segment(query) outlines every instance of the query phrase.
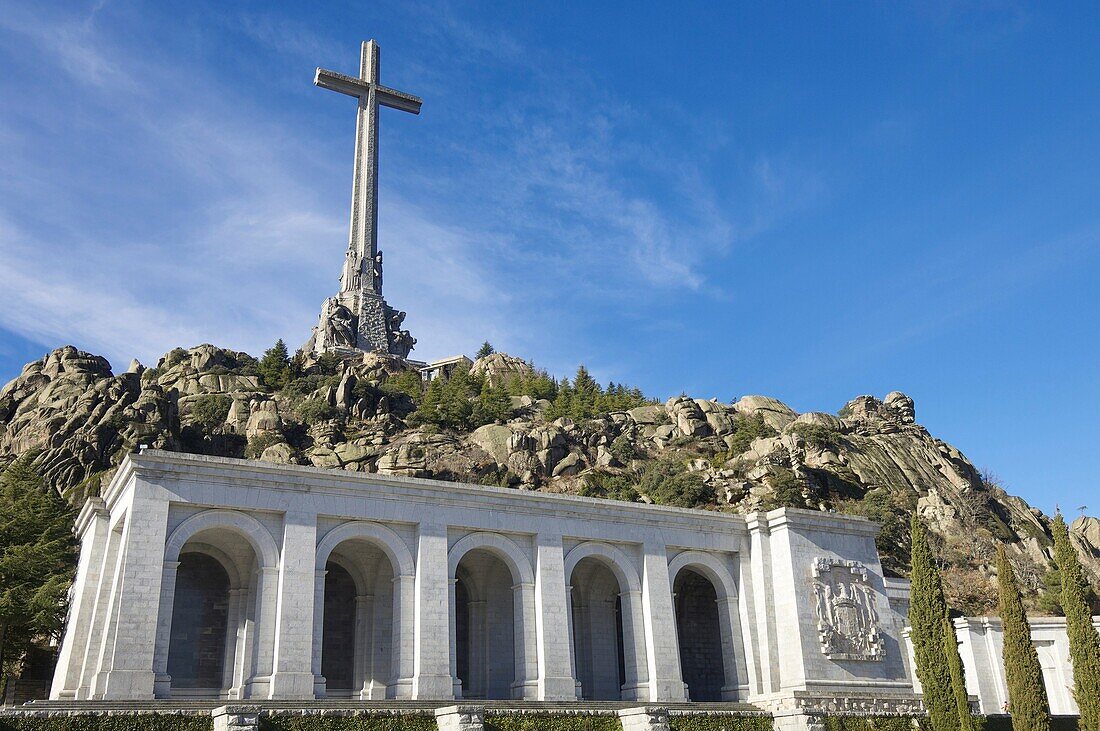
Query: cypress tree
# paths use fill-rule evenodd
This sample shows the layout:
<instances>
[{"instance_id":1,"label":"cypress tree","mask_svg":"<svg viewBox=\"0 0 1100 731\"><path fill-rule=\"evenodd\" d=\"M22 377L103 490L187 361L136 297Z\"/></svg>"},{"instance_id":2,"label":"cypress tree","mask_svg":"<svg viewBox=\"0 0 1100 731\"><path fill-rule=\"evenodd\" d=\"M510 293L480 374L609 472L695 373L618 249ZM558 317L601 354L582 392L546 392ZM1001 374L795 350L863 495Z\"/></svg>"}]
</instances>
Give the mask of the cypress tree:
<instances>
[{"instance_id":1,"label":"cypress tree","mask_svg":"<svg viewBox=\"0 0 1100 731\"><path fill-rule=\"evenodd\" d=\"M1003 655L1013 731L1050 731L1050 711L1041 668L1036 651L1032 643L1029 625L1014 573L1002 544L997 553L999 608L1003 629Z\"/></svg>"},{"instance_id":2,"label":"cypress tree","mask_svg":"<svg viewBox=\"0 0 1100 731\"><path fill-rule=\"evenodd\" d=\"M949 616L944 616L943 621L944 659L947 664L953 698L960 725L960 731L973 731L973 720L970 713L969 698L965 683L965 673L958 647L958 641L954 626Z\"/></svg>"},{"instance_id":3,"label":"cypress tree","mask_svg":"<svg viewBox=\"0 0 1100 731\"><path fill-rule=\"evenodd\" d=\"M953 628L948 619L948 610L940 578L923 524L914 513L911 523L912 549L911 591L909 619L916 663L916 672L922 686L924 703L927 710L932 731L970 731L971 725L961 661Z\"/></svg>"},{"instance_id":4,"label":"cypress tree","mask_svg":"<svg viewBox=\"0 0 1100 731\"><path fill-rule=\"evenodd\" d=\"M1061 604L1066 616L1070 655L1074 673L1075 697L1080 711L1079 728L1083 731L1100 731L1100 637L1093 625L1090 609L1085 599L1088 583L1070 540L1067 526L1061 514L1057 513L1052 525L1055 544L1055 560L1062 579L1062 593Z\"/></svg>"}]
</instances>

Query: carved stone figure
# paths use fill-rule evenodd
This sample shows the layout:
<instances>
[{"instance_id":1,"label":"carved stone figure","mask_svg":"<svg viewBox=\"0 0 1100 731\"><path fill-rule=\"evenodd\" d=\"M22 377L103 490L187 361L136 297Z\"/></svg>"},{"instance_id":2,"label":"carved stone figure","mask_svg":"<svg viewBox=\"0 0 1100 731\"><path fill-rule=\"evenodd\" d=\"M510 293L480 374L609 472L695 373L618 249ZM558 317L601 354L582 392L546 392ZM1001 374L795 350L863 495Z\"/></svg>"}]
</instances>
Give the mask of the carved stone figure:
<instances>
[{"instance_id":1,"label":"carved stone figure","mask_svg":"<svg viewBox=\"0 0 1100 731\"><path fill-rule=\"evenodd\" d=\"M354 348L356 344L356 333L355 316L348 308L337 303L334 298L329 298L332 305L329 309L328 316L325 321L325 342L328 347L341 347Z\"/></svg>"},{"instance_id":2,"label":"carved stone figure","mask_svg":"<svg viewBox=\"0 0 1100 731\"><path fill-rule=\"evenodd\" d=\"M884 642L878 624L875 593L868 580L867 568L858 562L826 558L816 558L813 565L813 585L815 593L819 636L823 653L832 660L860 660L881 661L885 656Z\"/></svg>"}]
</instances>

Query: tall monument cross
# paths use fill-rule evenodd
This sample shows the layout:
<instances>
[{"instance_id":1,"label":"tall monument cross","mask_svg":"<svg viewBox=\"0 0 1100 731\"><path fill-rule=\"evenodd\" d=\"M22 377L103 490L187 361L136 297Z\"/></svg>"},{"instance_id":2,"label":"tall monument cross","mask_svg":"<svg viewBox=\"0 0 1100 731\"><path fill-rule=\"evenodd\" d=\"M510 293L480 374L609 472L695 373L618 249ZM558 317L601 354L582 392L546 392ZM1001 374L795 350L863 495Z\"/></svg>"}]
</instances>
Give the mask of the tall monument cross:
<instances>
[{"instance_id":1,"label":"tall monument cross","mask_svg":"<svg viewBox=\"0 0 1100 731\"><path fill-rule=\"evenodd\" d=\"M381 266L377 244L378 156L378 106L385 106L418 115L423 101L418 97L379 85L380 48L373 39L362 44L359 78L317 68L314 85L358 98L358 106L352 204L348 251L341 277L341 293L368 291L381 296Z\"/></svg>"},{"instance_id":2,"label":"tall monument cross","mask_svg":"<svg viewBox=\"0 0 1100 731\"><path fill-rule=\"evenodd\" d=\"M402 327L405 313L390 307L382 297L382 256L378 248L377 226L378 180L378 106L384 106L419 115L422 102L420 98L382 86L379 82L379 47L373 39L362 44L359 78L317 68L314 81L317 86L356 97L358 106L349 243L340 279L340 292L323 303L318 324L303 350L312 355L335 352L342 356L353 356L366 352L377 352L406 359L416 340Z\"/></svg>"}]
</instances>

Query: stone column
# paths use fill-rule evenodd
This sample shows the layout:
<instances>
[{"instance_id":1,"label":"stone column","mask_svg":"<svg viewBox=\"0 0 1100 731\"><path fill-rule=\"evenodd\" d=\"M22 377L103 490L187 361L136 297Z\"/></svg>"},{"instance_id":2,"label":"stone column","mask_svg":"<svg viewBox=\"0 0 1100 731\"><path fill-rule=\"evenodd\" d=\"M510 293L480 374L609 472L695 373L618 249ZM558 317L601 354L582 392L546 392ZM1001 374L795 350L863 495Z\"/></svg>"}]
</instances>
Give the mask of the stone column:
<instances>
[{"instance_id":1,"label":"stone column","mask_svg":"<svg viewBox=\"0 0 1100 731\"><path fill-rule=\"evenodd\" d=\"M767 695L778 692L780 688L780 669L778 659L778 644L776 624L772 611L774 596L772 589L770 529L766 514L761 512L747 515L747 523L750 533L750 559L748 569L741 569L752 578L744 587L743 598L747 603L750 619L750 640L758 667L757 686L750 688L750 695Z\"/></svg>"},{"instance_id":2,"label":"stone column","mask_svg":"<svg viewBox=\"0 0 1100 731\"><path fill-rule=\"evenodd\" d=\"M327 695L326 680L323 676L322 671L323 634L324 622L324 599L327 570L315 570L315 576L313 634L313 639L311 659L311 670L314 677L314 697L323 698Z\"/></svg>"},{"instance_id":3,"label":"stone column","mask_svg":"<svg viewBox=\"0 0 1100 731\"><path fill-rule=\"evenodd\" d=\"M682 702L687 700L680 668L677 633L666 549L661 543L645 543L643 550L643 610L645 614L646 649L649 673L650 702Z\"/></svg>"},{"instance_id":4,"label":"stone column","mask_svg":"<svg viewBox=\"0 0 1100 731\"><path fill-rule=\"evenodd\" d=\"M518 583L512 587L515 630L514 641L516 678L513 687L513 697L529 700L538 700L540 682L539 680L538 645L536 630L535 607L535 583Z\"/></svg>"},{"instance_id":5,"label":"stone column","mask_svg":"<svg viewBox=\"0 0 1100 731\"><path fill-rule=\"evenodd\" d=\"M248 630L246 613L249 600L249 590L247 586L235 586L230 589L227 613L227 644L224 665L224 679L223 684L228 690L228 699L239 700L244 696L241 679L242 673L241 665L246 661L242 649L242 642Z\"/></svg>"},{"instance_id":6,"label":"stone column","mask_svg":"<svg viewBox=\"0 0 1100 731\"><path fill-rule=\"evenodd\" d=\"M250 615L255 618L250 646L243 657L250 658L255 657L255 661L246 677L245 682L250 698L268 698L270 693L277 620L278 613L279 579L280 570L278 566L261 566L253 574L254 586L250 598ZM250 651L253 646L256 652Z\"/></svg>"},{"instance_id":7,"label":"stone column","mask_svg":"<svg viewBox=\"0 0 1100 731\"><path fill-rule=\"evenodd\" d=\"M391 684L387 689L387 696L396 699L413 698L414 649L415 642L413 617L415 609L415 575L397 575L393 580L391 651Z\"/></svg>"},{"instance_id":8,"label":"stone column","mask_svg":"<svg viewBox=\"0 0 1100 731\"><path fill-rule=\"evenodd\" d=\"M721 695L723 701L732 701L745 700L740 697L742 687L747 688L747 667L742 649L741 628L738 611L738 602L736 596L726 596L717 598L717 605L721 632L724 679Z\"/></svg>"},{"instance_id":9,"label":"stone column","mask_svg":"<svg viewBox=\"0 0 1100 731\"><path fill-rule=\"evenodd\" d=\"M582 699L583 689L579 677L577 666L576 649L576 632L573 599L572 600L573 589L572 585L567 585L567 594L566 601L568 625L569 665L570 673L574 680L574 697L578 700Z\"/></svg>"},{"instance_id":10,"label":"stone column","mask_svg":"<svg viewBox=\"0 0 1100 731\"><path fill-rule=\"evenodd\" d=\"M101 659L100 680L96 686L98 697L107 700L141 700L154 698L154 662L169 505L168 500L159 495L159 490L141 479L134 480L122 542L122 560L111 600L105 637L105 652Z\"/></svg>"},{"instance_id":11,"label":"stone column","mask_svg":"<svg viewBox=\"0 0 1100 731\"><path fill-rule=\"evenodd\" d=\"M80 685L83 660L90 638L90 632L94 617L95 604L101 578L109 531L109 515L102 500L97 497L87 499L76 521L74 530L81 544L81 549L76 576L70 594L70 605L63 639L57 661L50 695L51 699L75 699Z\"/></svg>"},{"instance_id":12,"label":"stone column","mask_svg":"<svg viewBox=\"0 0 1100 731\"><path fill-rule=\"evenodd\" d=\"M537 640L538 678L538 700L576 700L576 682L572 665L572 622L569 590L564 573L564 554L561 536L541 533L536 536L535 632Z\"/></svg>"},{"instance_id":13,"label":"stone column","mask_svg":"<svg viewBox=\"0 0 1100 731\"><path fill-rule=\"evenodd\" d=\"M353 686L359 689L358 694L359 700L384 700L385 686L380 687L374 673L374 655L373 651L374 619L374 595L360 595L355 598L356 616L356 624L354 636L355 651L354 656Z\"/></svg>"},{"instance_id":14,"label":"stone column","mask_svg":"<svg viewBox=\"0 0 1100 731\"><path fill-rule=\"evenodd\" d=\"M316 514L305 512L289 512L285 514L279 573L277 615L270 695L271 699L305 699L314 697L314 678L312 664L316 555Z\"/></svg>"},{"instance_id":15,"label":"stone column","mask_svg":"<svg viewBox=\"0 0 1100 731\"><path fill-rule=\"evenodd\" d=\"M624 663L625 676L622 690L624 700L652 700L651 689L648 681L650 676L649 666L642 592L635 590L619 593L622 615Z\"/></svg>"},{"instance_id":16,"label":"stone column","mask_svg":"<svg viewBox=\"0 0 1100 731\"><path fill-rule=\"evenodd\" d=\"M413 696L418 699L448 699L454 697L451 657L451 647L453 643L453 588L450 583L447 528L445 524L420 524L419 529L416 569L414 622L415 626L414 653Z\"/></svg>"},{"instance_id":17,"label":"stone column","mask_svg":"<svg viewBox=\"0 0 1100 731\"><path fill-rule=\"evenodd\" d=\"M171 686L167 668L170 645L176 583L179 561L166 562L163 564L154 665L154 694L156 698L169 698L171 694ZM234 619L230 613L230 622Z\"/></svg>"}]
</instances>

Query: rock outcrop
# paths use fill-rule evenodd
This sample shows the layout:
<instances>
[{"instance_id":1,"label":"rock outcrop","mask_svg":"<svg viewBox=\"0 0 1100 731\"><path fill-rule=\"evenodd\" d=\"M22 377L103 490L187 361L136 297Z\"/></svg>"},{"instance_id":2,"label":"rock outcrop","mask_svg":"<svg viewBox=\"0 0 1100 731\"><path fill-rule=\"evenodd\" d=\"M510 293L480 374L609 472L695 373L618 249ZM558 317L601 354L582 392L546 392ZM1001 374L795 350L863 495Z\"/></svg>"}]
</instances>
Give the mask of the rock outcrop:
<instances>
[{"instance_id":1,"label":"rock outcrop","mask_svg":"<svg viewBox=\"0 0 1100 731\"><path fill-rule=\"evenodd\" d=\"M152 369L133 362L126 373L115 375L105 359L66 346L29 365L0 392L0 464L30 452L49 483L76 503L97 490L111 469L139 445L330 468L659 501L670 499L648 475L655 465L671 463L693 489L689 504L743 514L784 504L859 513L885 523L880 545L887 571L904 576L908 559L906 520L914 510L926 520L948 565L946 576L953 603L970 614L991 610L995 599L992 565L995 544L1006 543L1026 585L1037 591L1052 560L1048 518L979 473L964 455L917 424L914 400L899 392L854 398L835 415L819 412L799 414L774 398L749 395L732 404L683 396L579 421L548 416L549 402L516 395L509 417L463 433L411 424L416 404L407 389L409 366L399 358L372 355L339 364L335 372L309 373L276 392L264 385L253 357L207 344L169 352ZM533 374L531 367L520 359L497 352L474 363L471 372L498 386ZM1100 577L1100 520L1081 517L1072 526L1073 539L1090 571Z\"/></svg>"}]
</instances>

